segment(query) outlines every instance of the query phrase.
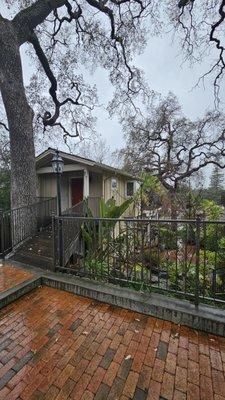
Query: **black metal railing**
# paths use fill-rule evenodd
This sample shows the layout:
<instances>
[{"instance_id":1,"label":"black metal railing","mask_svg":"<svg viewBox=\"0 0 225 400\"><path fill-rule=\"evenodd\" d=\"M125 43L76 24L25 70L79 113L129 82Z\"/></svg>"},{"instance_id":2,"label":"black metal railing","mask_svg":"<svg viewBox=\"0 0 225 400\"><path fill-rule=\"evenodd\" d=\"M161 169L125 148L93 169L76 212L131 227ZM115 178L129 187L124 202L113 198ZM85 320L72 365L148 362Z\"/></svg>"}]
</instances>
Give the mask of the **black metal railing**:
<instances>
[{"instance_id":1,"label":"black metal railing","mask_svg":"<svg viewBox=\"0 0 225 400\"><path fill-rule=\"evenodd\" d=\"M97 197L89 196L88 197L71 207L64 210L62 214L65 216L73 215L74 216L86 216L90 213L91 213L92 217L99 217L100 215L100 203L101 197Z\"/></svg>"},{"instance_id":2,"label":"black metal railing","mask_svg":"<svg viewBox=\"0 0 225 400\"><path fill-rule=\"evenodd\" d=\"M93 279L108 282L142 291L155 291L191 300L197 307L200 302L207 302L225 305L225 221L187 220L159 220L137 219L108 219L76 217L55 217L55 251L56 256L55 263L58 270L92 278ZM59 265L59 246L57 240L57 230L61 223L62 229L63 251L63 261L67 260L67 265L63 264ZM64 257L64 253L68 247L68 232L70 232L70 244L76 236L76 243L73 260L68 263L68 257Z\"/></svg>"},{"instance_id":3,"label":"black metal railing","mask_svg":"<svg viewBox=\"0 0 225 400\"><path fill-rule=\"evenodd\" d=\"M0 216L0 256L4 256L7 254L37 232L46 227L51 223L52 217L56 212L56 198L38 198L34 204L16 209L14 209L4 212Z\"/></svg>"},{"instance_id":4,"label":"black metal railing","mask_svg":"<svg viewBox=\"0 0 225 400\"><path fill-rule=\"evenodd\" d=\"M68 208L62 212L62 215L65 216L71 216L69 215L76 216L85 216L86 214L86 212L85 201L83 200L78 203L69 208Z\"/></svg>"},{"instance_id":5,"label":"black metal railing","mask_svg":"<svg viewBox=\"0 0 225 400\"><path fill-rule=\"evenodd\" d=\"M53 253L54 263L53 261L54 266L60 266L64 267L69 261L72 255L78 255L82 252L81 248L82 244L81 237L81 223L79 219L69 218L64 217L64 218L55 217L53 220L53 225L52 229L53 235Z\"/></svg>"},{"instance_id":6,"label":"black metal railing","mask_svg":"<svg viewBox=\"0 0 225 400\"><path fill-rule=\"evenodd\" d=\"M79 247L82 247L82 242L80 239L81 225L78 219L76 223L74 220L63 218L65 219L61 219L53 221L53 232L55 232L53 241L54 253L54 263L60 265L65 266L68 262L73 254L80 254L84 251ZM62 213L63 217L86 217L91 214L92 217L99 216L100 212L100 197L87 197L82 201L67 209Z\"/></svg>"}]
</instances>

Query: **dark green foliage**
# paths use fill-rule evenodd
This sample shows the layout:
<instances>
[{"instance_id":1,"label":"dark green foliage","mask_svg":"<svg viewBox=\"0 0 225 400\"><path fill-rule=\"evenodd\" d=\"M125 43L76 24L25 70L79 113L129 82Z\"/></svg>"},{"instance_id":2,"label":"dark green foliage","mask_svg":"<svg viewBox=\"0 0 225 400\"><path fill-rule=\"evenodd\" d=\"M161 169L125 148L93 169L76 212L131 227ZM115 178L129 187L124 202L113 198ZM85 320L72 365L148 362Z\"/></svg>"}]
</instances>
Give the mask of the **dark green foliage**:
<instances>
[{"instance_id":1,"label":"dark green foliage","mask_svg":"<svg viewBox=\"0 0 225 400\"><path fill-rule=\"evenodd\" d=\"M148 268L156 268L158 269L160 264L160 260L159 253L157 249L157 248L155 249L147 249L144 251L143 258L144 265Z\"/></svg>"},{"instance_id":2,"label":"dark green foliage","mask_svg":"<svg viewBox=\"0 0 225 400\"><path fill-rule=\"evenodd\" d=\"M105 202L103 198L100 203L100 218L104 218L101 220L94 220L91 211L87 206L87 214L90 219L85 222L82 227L82 233L84 241L85 251L85 262L87 266L92 272L96 270L96 271L104 272L105 266L105 262L110 246L121 247L124 241L124 232L117 232L117 236L115 233L115 227L119 218L121 217L133 201L132 198L127 200L117 207L115 200L112 198Z\"/></svg>"},{"instance_id":3,"label":"dark green foliage","mask_svg":"<svg viewBox=\"0 0 225 400\"><path fill-rule=\"evenodd\" d=\"M221 196L224 189L224 171L216 165L215 165L212 172L210 180L209 191L210 198L218 204L221 204Z\"/></svg>"},{"instance_id":4,"label":"dark green foliage","mask_svg":"<svg viewBox=\"0 0 225 400\"><path fill-rule=\"evenodd\" d=\"M159 232L159 244L163 250L175 250L177 247L178 233L175 228L174 230L172 224L168 225L167 223L167 226L164 227L160 227Z\"/></svg>"}]
</instances>

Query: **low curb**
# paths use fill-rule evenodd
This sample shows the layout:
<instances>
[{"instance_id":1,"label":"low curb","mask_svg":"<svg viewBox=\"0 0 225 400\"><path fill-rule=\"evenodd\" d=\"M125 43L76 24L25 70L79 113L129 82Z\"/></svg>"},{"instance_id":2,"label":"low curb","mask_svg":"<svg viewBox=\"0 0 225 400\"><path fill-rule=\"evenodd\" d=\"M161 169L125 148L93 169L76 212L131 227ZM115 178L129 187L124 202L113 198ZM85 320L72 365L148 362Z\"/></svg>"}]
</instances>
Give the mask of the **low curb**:
<instances>
[{"instance_id":1,"label":"low curb","mask_svg":"<svg viewBox=\"0 0 225 400\"><path fill-rule=\"evenodd\" d=\"M185 325L194 329L221 336L225 336L225 311L216 309L213 307L202 305L197 310L194 305L187 301L174 299L166 296L154 293L150 294L137 293L130 289L116 287L110 284L91 281L81 278L67 277L49 274L42 275L42 284L54 288L70 292L81 296L86 297L147 315L152 316L179 324Z\"/></svg>"},{"instance_id":2,"label":"low curb","mask_svg":"<svg viewBox=\"0 0 225 400\"><path fill-rule=\"evenodd\" d=\"M0 309L8 305L23 296L29 293L33 290L35 289L42 284L42 278L40 277L35 277L35 278L25 281L20 284L17 285L12 288L8 289L8 290L1 293L0 294Z\"/></svg>"},{"instance_id":3,"label":"low curb","mask_svg":"<svg viewBox=\"0 0 225 400\"><path fill-rule=\"evenodd\" d=\"M221 336L225 336L225 310L218 309L207 305L200 305L198 309L188 301L176 299L155 293L147 294L133 291L132 289L117 287L111 284L98 282L83 278L76 277L73 275L67 275L60 273L56 273L45 271L16 262L11 264L23 268L32 272L36 275L34 278L24 282L7 291L0 294L0 309L33 290L39 286L44 285L57 289L62 290L109 304L165 320L184 325L194 329Z\"/></svg>"}]
</instances>

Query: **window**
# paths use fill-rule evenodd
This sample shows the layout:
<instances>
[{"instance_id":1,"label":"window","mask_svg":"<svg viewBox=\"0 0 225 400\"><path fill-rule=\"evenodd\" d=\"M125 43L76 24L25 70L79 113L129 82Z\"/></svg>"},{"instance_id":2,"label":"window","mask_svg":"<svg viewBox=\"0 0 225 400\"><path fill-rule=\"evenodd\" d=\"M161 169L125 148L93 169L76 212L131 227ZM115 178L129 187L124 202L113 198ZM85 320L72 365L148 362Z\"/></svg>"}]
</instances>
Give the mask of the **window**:
<instances>
[{"instance_id":1,"label":"window","mask_svg":"<svg viewBox=\"0 0 225 400\"><path fill-rule=\"evenodd\" d=\"M111 181L111 188L112 190L116 190L117 188L118 182L117 184L117 179L116 178L112 178Z\"/></svg>"},{"instance_id":2,"label":"window","mask_svg":"<svg viewBox=\"0 0 225 400\"><path fill-rule=\"evenodd\" d=\"M127 181L126 184L126 196L128 197L132 197L134 194L134 182L132 181Z\"/></svg>"}]
</instances>

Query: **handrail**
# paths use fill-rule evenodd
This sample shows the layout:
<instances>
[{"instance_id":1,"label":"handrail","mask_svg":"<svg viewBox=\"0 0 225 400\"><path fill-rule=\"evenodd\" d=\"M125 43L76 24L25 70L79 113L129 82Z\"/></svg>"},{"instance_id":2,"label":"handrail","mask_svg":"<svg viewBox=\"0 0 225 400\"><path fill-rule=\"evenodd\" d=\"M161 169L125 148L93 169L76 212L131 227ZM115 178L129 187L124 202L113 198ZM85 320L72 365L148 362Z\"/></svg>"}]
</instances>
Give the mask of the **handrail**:
<instances>
[{"instance_id":1,"label":"handrail","mask_svg":"<svg viewBox=\"0 0 225 400\"><path fill-rule=\"evenodd\" d=\"M94 219L106 221L113 221L117 220L127 222L137 222L144 223L142 222L148 223L152 222L153 223L186 223L195 224L196 222L203 223L208 224L206 223L215 224L225 224L225 220L212 220L198 219L194 220L178 219L151 219L143 218L145 219L139 218L107 218L97 217L91 218L93 217L73 216L74 215L64 216L63 215L60 217L56 217L61 219L68 218L74 218L82 220L92 220Z\"/></svg>"},{"instance_id":2,"label":"handrail","mask_svg":"<svg viewBox=\"0 0 225 400\"><path fill-rule=\"evenodd\" d=\"M69 208L68 208L62 212L62 216L66 215L73 211L74 209L78 208L83 205L85 204L84 200L83 200L78 203Z\"/></svg>"},{"instance_id":3,"label":"handrail","mask_svg":"<svg viewBox=\"0 0 225 400\"><path fill-rule=\"evenodd\" d=\"M8 210L3 211L2 214L6 214L11 212L14 211L22 210L22 209L30 207L34 205L39 204L43 202L46 202L52 200L56 200L56 197L38 197L35 199L43 199L45 200L35 201L34 203L22 206L17 208L13 208Z\"/></svg>"},{"instance_id":4,"label":"handrail","mask_svg":"<svg viewBox=\"0 0 225 400\"><path fill-rule=\"evenodd\" d=\"M98 217L99 215L99 206L101 197L97 196L89 196L82 200L78 203L73 206L68 208L62 212L62 216L67 216L69 215L74 216L74 214L81 214L80 217L85 217L86 213L86 207L91 209L91 210L95 217ZM78 212L75 211L79 210L78 211Z\"/></svg>"},{"instance_id":5,"label":"handrail","mask_svg":"<svg viewBox=\"0 0 225 400\"><path fill-rule=\"evenodd\" d=\"M13 209L3 212L0 216L0 229L1 233L0 238L0 254L4 256L17 247L26 240L34 235L38 230L42 229L50 224L52 219L52 216L56 214L56 197L49 198L42 200L37 201L32 204L18 208Z\"/></svg>"}]
</instances>

